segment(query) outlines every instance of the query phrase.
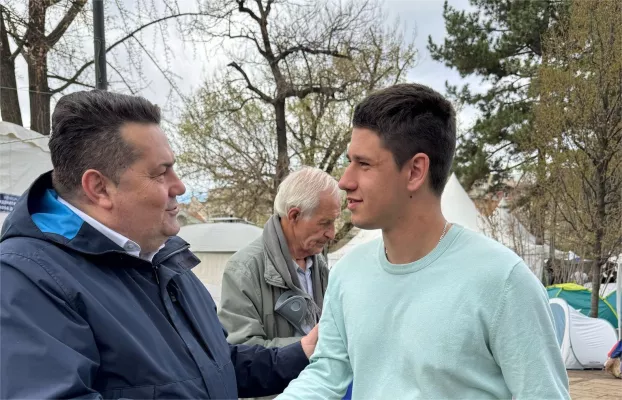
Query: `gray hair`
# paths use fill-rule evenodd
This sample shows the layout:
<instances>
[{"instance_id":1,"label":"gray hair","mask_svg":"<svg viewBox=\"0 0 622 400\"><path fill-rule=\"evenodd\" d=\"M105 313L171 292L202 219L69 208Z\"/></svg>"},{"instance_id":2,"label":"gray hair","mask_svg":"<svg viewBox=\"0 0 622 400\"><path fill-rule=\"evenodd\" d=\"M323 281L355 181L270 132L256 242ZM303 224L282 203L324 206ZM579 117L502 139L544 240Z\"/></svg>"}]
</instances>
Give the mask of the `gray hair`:
<instances>
[{"instance_id":1,"label":"gray hair","mask_svg":"<svg viewBox=\"0 0 622 400\"><path fill-rule=\"evenodd\" d=\"M330 175L322 170L314 167L304 167L288 175L285 180L281 183L278 189L274 204L274 213L281 217L285 217L290 210L296 207L300 208L303 217L309 217L315 210L319 204L321 194L327 192L335 197L339 202L340 198L340 192L337 181Z\"/></svg>"}]
</instances>

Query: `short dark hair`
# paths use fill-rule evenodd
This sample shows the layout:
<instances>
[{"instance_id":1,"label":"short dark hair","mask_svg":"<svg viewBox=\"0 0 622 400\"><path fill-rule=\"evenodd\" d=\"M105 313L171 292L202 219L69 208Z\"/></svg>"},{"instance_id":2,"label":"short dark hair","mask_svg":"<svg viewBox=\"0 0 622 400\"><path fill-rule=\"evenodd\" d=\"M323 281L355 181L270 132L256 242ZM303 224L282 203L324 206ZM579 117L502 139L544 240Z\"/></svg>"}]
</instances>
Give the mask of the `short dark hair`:
<instances>
[{"instance_id":1,"label":"short dark hair","mask_svg":"<svg viewBox=\"0 0 622 400\"><path fill-rule=\"evenodd\" d=\"M82 175L89 169L97 170L117 184L121 175L139 156L136 150L121 137L120 128L127 123L160 124L160 108L142 97L119 94L100 90L74 92L61 97L54 110L52 117L52 132L49 145L53 167L53 185L60 195L72 195L81 185Z\"/></svg>"},{"instance_id":2,"label":"short dark hair","mask_svg":"<svg viewBox=\"0 0 622 400\"><path fill-rule=\"evenodd\" d=\"M399 84L372 93L356 106L353 117L353 127L371 129L379 135L384 147L390 150L397 165L400 169L405 162L418 153L425 153L430 158L430 183L434 192L440 196L448 179L456 147L456 117L452 104L437 92L428 87L417 84Z\"/></svg>"}]
</instances>

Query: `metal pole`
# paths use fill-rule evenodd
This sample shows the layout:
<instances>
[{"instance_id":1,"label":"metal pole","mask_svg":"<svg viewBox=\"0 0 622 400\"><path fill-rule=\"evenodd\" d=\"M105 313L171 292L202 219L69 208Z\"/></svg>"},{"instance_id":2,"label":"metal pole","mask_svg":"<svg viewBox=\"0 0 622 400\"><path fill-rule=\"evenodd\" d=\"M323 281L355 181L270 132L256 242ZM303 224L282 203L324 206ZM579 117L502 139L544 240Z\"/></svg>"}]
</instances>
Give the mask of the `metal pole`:
<instances>
[{"instance_id":1,"label":"metal pole","mask_svg":"<svg viewBox=\"0 0 622 400\"><path fill-rule=\"evenodd\" d=\"M94 37L94 53L96 82L96 89L107 90L106 58L104 15L104 7L103 0L93 0L93 15Z\"/></svg>"}]
</instances>

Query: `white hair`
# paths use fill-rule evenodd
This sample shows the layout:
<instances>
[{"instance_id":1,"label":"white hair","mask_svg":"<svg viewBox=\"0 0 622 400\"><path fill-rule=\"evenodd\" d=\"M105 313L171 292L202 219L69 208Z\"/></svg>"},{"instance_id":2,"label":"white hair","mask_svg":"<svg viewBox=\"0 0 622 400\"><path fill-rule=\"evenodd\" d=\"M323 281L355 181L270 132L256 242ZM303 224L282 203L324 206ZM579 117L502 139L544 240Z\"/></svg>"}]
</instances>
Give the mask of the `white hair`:
<instances>
[{"instance_id":1,"label":"white hair","mask_svg":"<svg viewBox=\"0 0 622 400\"><path fill-rule=\"evenodd\" d=\"M279 186L275 199L274 206L274 212L281 217L285 217L292 208L300 208L303 217L309 217L315 210L319 204L321 195L327 192L335 197L338 203L340 200L340 192L337 181L330 175L319 168L311 167L304 167L287 176Z\"/></svg>"}]
</instances>

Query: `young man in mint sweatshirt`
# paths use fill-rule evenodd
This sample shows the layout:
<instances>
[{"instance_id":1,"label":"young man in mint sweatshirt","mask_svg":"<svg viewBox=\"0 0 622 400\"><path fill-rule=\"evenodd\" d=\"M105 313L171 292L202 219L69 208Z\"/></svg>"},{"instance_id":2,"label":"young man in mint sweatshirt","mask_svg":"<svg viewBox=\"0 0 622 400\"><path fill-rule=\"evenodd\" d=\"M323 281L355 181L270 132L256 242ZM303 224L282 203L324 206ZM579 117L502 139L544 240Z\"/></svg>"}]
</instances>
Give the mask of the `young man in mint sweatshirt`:
<instances>
[{"instance_id":1,"label":"young man in mint sweatshirt","mask_svg":"<svg viewBox=\"0 0 622 400\"><path fill-rule=\"evenodd\" d=\"M401 84L374 93L357 106L354 113L352 137L348 151L349 164L339 184L347 193L348 205L354 225L363 229L382 229L382 238L355 248L332 269L319 328L320 338L310 364L278 399L339 399L354 377L352 399L511 399L569 399L567 376L555 335L546 291L519 256L493 240L445 220L441 210L441 195L450 172L456 143L455 113L451 104L438 93L424 86L413 84Z\"/></svg>"}]
</instances>

